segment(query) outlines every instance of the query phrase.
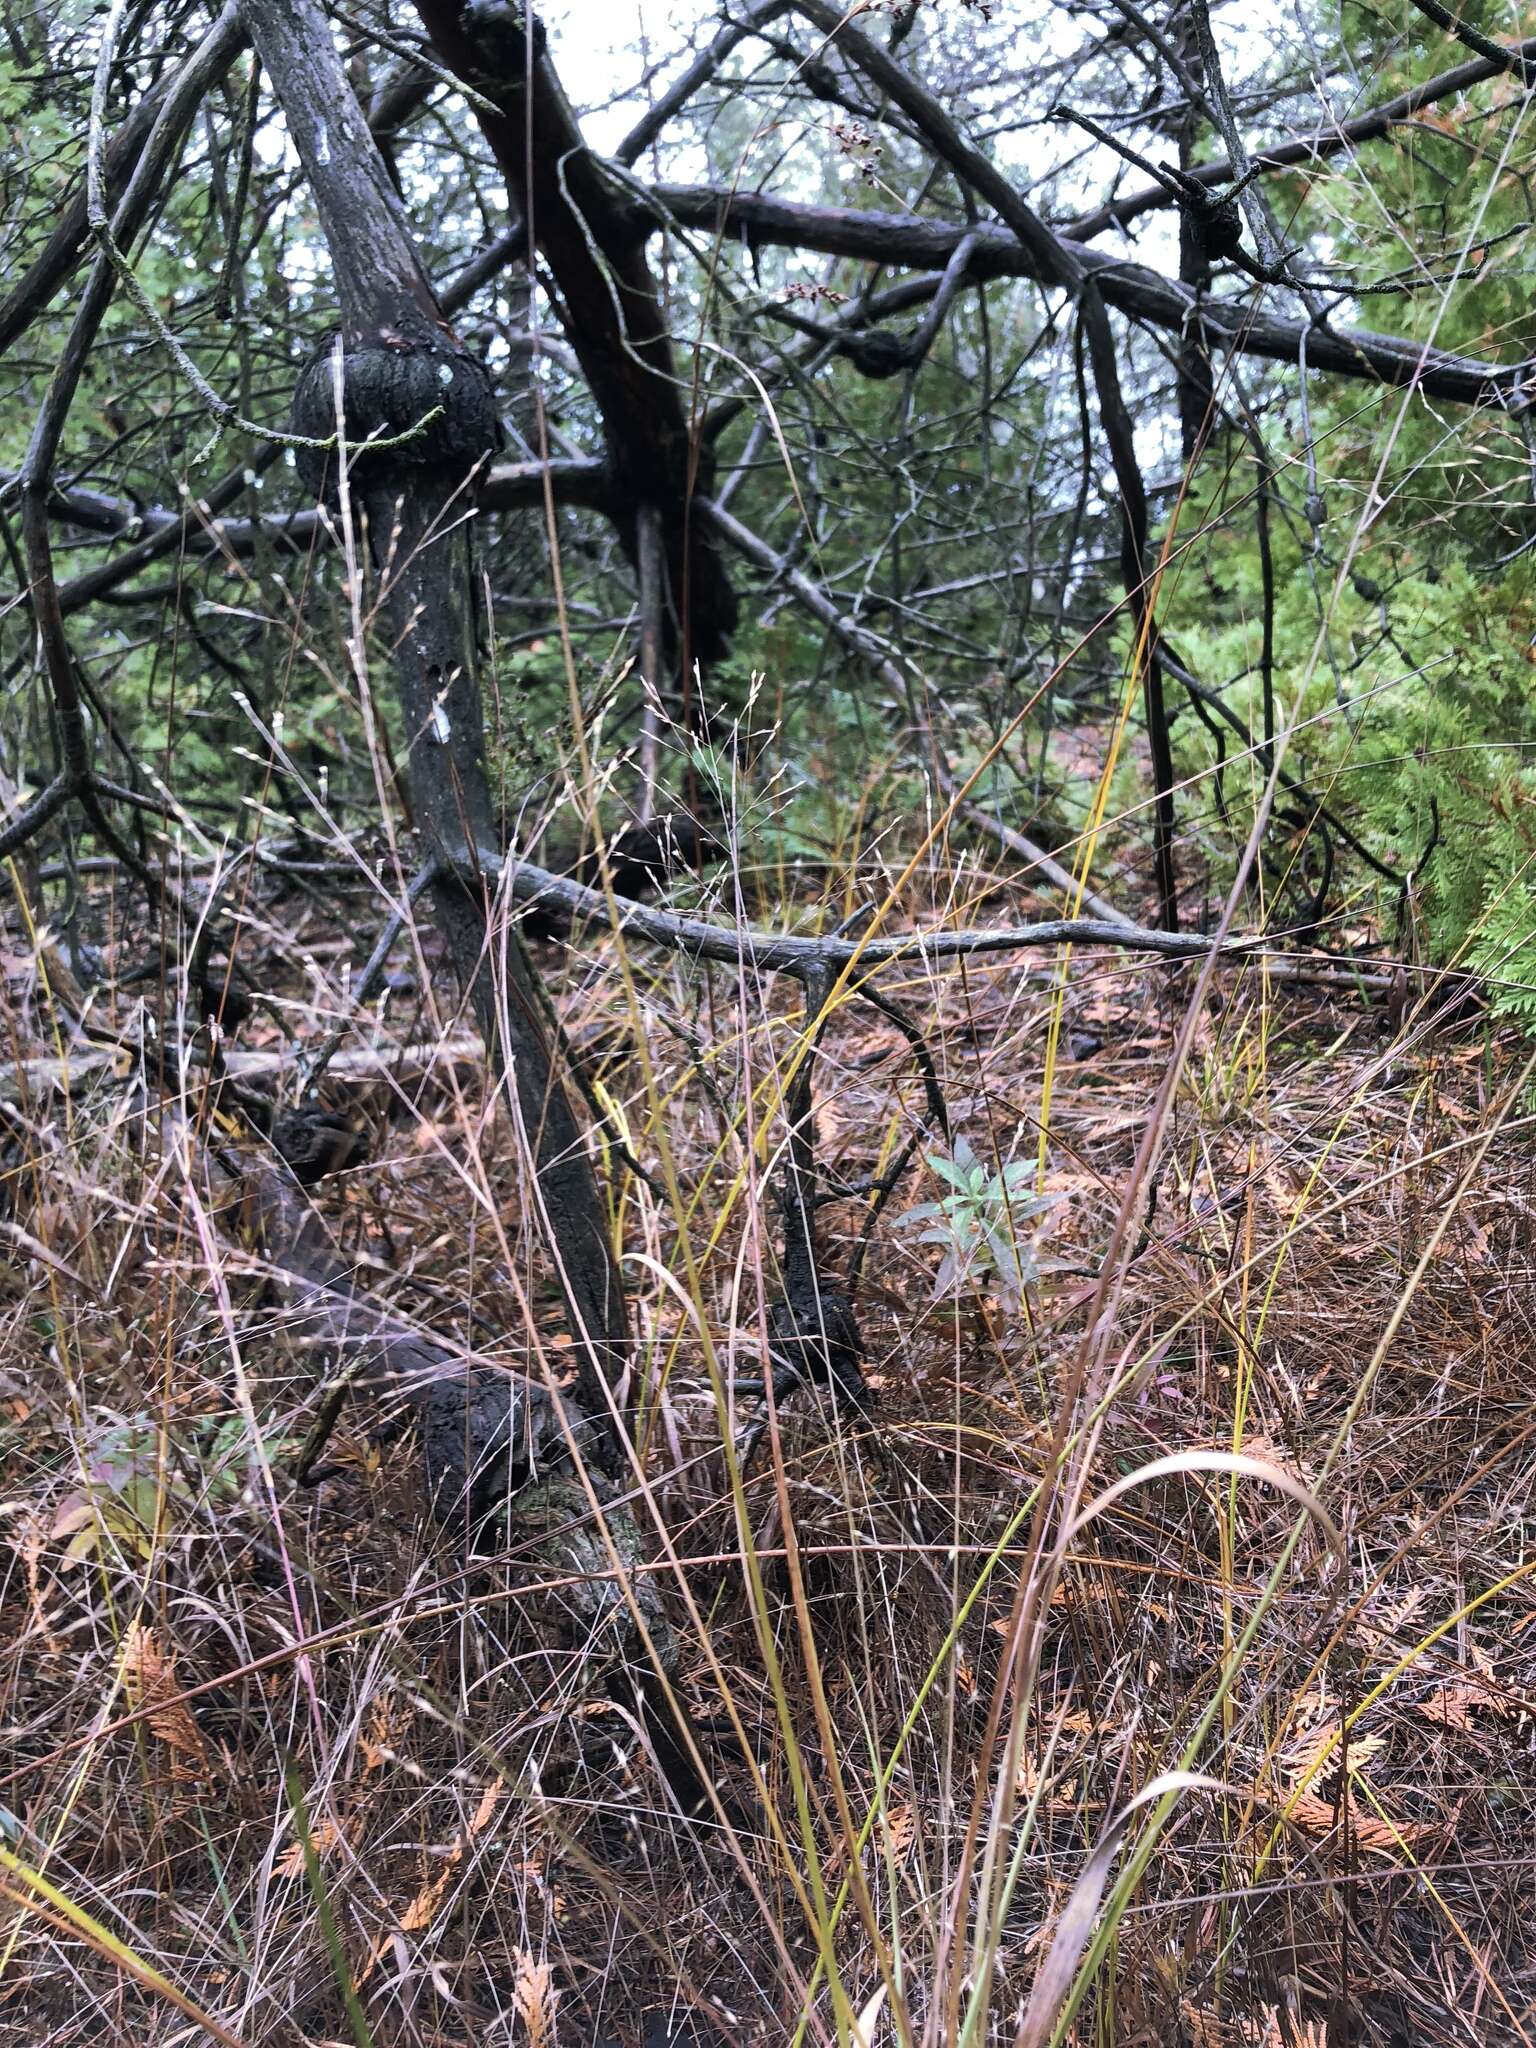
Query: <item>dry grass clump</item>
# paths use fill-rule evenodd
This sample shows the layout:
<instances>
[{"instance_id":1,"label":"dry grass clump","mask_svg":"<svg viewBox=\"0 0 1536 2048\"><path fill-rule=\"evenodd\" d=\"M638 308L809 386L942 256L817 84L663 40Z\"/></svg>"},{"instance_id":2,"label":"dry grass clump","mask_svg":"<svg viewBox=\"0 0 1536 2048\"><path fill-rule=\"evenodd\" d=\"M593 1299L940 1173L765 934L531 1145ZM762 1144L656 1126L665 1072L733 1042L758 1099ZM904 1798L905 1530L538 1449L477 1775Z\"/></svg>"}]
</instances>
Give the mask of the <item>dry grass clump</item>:
<instances>
[{"instance_id":1,"label":"dry grass clump","mask_svg":"<svg viewBox=\"0 0 1536 2048\"><path fill-rule=\"evenodd\" d=\"M672 1683L719 1800L685 1818L652 1739L567 1595L513 1540L476 1551L426 1517L412 1447L348 1406L318 1486L293 1485L323 1366L295 1335L215 1159L201 1101L107 1067L65 1090L16 1062L83 1058L86 1042L40 986L11 988L3 1193L4 1724L0 2035L26 2042L541 2042L680 2039L1012 2042L1095 1846L1165 1772L1213 1780L1140 1805L1081 1932L1111 1946L1070 2038L1177 2043L1524 2041L1536 2030L1533 1469L1530 1134L1515 1045L1410 1025L1392 1042L1358 1005L1225 973L1178 1090L1166 1149L1112 1302L1094 1294L1190 983L1188 970L1048 961L885 976L881 987L920 1022L956 1127L983 1156L1040 1161L1043 1278L1016 1304L982 1283L930 1300L937 1254L892 1219L943 1188L919 1167L876 1229L859 1300L877 1402L861 1417L796 1393L733 1485L710 1355L743 1429L760 1408L762 1310L777 1256L772 1163L744 1119L796 1038L790 996L632 955L635 1015L606 942L569 955L561 1005L611 1136L676 1170L683 1215L609 1159L634 1302L647 1514L667 1535L649 1561L679 1645ZM515 1137L474 1059L415 1055L333 1086L372 1130L372 1158L317 1190L331 1236L377 1298L439 1339L520 1370L561 1359L557 1305L521 1206ZM853 1002L832 1019L816 1078L821 1164L846 1183L879 1172L920 1121L925 1096L902 1031ZM263 966L300 1045L322 1032L323 982L275 954ZM380 1051L455 1039L424 998L366 1025ZM834 1271L856 1243L868 1196L821 1210ZM1075 1506L1134 1474L1137 1481L1048 1561ZM1062 1407L1088 1338L1105 1364L1083 1407ZM1344 1557L1276 1479L1319 1501L1343 1534ZM245 1041L288 1075L292 1051L260 1023ZM1023 1638L1014 1626L1031 1569L1042 1601Z\"/></svg>"}]
</instances>

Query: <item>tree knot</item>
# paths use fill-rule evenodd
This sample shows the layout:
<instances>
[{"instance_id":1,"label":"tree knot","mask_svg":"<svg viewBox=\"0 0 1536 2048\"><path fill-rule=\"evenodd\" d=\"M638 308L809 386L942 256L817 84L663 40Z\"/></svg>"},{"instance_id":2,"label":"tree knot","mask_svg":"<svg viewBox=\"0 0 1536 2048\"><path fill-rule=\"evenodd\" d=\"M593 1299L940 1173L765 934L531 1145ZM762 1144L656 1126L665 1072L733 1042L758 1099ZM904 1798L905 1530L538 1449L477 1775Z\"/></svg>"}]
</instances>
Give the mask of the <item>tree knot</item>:
<instances>
[{"instance_id":1,"label":"tree knot","mask_svg":"<svg viewBox=\"0 0 1536 2048\"><path fill-rule=\"evenodd\" d=\"M338 337L331 337L309 360L299 377L292 408L294 432L334 444L338 439L338 411L349 473L354 480L406 482L424 475L462 477L494 454L502 442L495 393L487 369L443 325L423 319L413 334L381 327L345 348L337 362ZM298 450L297 464L302 481L317 494L335 491L341 460L339 447Z\"/></svg>"},{"instance_id":2,"label":"tree knot","mask_svg":"<svg viewBox=\"0 0 1536 2048\"><path fill-rule=\"evenodd\" d=\"M475 81L503 97L522 86L530 70L544 56L546 37L542 22L528 9L514 4L514 0L464 0L461 11L461 26L474 58Z\"/></svg>"}]
</instances>

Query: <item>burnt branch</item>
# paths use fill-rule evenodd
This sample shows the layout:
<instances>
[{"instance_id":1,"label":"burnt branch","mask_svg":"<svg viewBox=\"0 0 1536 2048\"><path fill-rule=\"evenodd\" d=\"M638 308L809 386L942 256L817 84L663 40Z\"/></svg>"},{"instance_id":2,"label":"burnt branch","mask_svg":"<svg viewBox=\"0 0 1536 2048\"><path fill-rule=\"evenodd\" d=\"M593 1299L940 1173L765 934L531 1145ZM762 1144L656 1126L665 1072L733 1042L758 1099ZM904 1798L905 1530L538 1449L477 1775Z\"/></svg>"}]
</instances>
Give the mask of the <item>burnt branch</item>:
<instances>
[{"instance_id":1,"label":"burnt branch","mask_svg":"<svg viewBox=\"0 0 1536 2048\"><path fill-rule=\"evenodd\" d=\"M602 417L613 506L627 550L638 551L633 516L645 504L655 505L665 538L672 605L681 621L677 650L685 675L695 659L711 663L725 651L736 616L735 599L718 552L690 516L693 487L710 488L710 462L683 404L686 381L678 370L659 290L646 259L644 230L632 187L588 149L553 65L538 18L502 0L416 0L435 51L453 72L492 103L493 112L476 106L476 117L557 291L557 311Z\"/></svg>"},{"instance_id":2,"label":"burnt branch","mask_svg":"<svg viewBox=\"0 0 1536 2048\"><path fill-rule=\"evenodd\" d=\"M1232 300L1198 296L1189 288L1147 267L1061 237L1061 249L1082 274L1096 281L1107 308L1180 335L1195 329L1205 347L1293 365L1305 335L1309 367L1358 381L1418 389L1451 402L1517 412L1526 404L1527 363L1501 365L1454 354L1414 340L1341 325L1319 328ZM975 228L913 214L808 206L759 193L708 186L665 184L655 190L659 205L683 225L749 232L767 243L942 274L961 239L973 232L978 238L969 273L979 281L1018 276L1043 284L1060 283L1058 262L1045 263L1009 227L987 222Z\"/></svg>"}]
</instances>

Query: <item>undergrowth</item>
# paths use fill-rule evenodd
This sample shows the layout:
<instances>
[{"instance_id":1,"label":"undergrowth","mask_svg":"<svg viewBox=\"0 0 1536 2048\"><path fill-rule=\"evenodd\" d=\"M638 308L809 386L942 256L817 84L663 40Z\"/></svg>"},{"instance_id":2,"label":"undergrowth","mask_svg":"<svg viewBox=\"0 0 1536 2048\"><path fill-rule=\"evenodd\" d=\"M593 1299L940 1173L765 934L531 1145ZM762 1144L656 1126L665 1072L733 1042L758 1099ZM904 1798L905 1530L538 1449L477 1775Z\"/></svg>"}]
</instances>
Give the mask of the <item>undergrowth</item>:
<instances>
[{"instance_id":1,"label":"undergrowth","mask_svg":"<svg viewBox=\"0 0 1536 2048\"><path fill-rule=\"evenodd\" d=\"M322 1377L212 1168L196 1083L166 1096L101 1061L48 981L48 947L11 937L4 1115L4 1723L0 2032L17 2041L572 2041L676 2039L1013 2041L1098 1844L1105 1855L1071 2040L1320 2043L1339 2012L1369 2042L1524 2040L1536 1985L1530 1942L1536 1610L1529 1548L1532 1168L1519 1043L1492 1023L1438 1029L1426 1010L1393 1027L1351 998L1222 969L1175 1094L1167 1153L1110 1310L1094 1294L1193 971L1091 958L890 971L881 988L921 1022L957 1130L954 1153L922 1147L896 1207L954 1201L965 1159L1050 1201L1048 1256L1028 1276L999 1250L970 1270L889 1217L877 1229L860 1296L874 1404L858 1418L792 1393L754 1463L727 1464L712 1359L744 1424L774 1264L773 1079L801 1037L786 994L627 949L630 1003L612 937L540 952L606 1123L615 1228L634 1290L646 1510L666 1532L653 1572L680 1649L673 1682L721 1803L690 1819L553 1584L507 1538L474 1555L426 1515L413 1448L347 1407L317 1485L293 1480ZM316 1190L327 1231L396 1314L505 1367L562 1369L557 1310L523 1206L515 1136L419 932L402 938L393 986L331 1085L372 1128L372 1158ZM826 1169L848 1186L881 1172L920 1123L924 1096L903 1032L851 999L832 1016L818 1061L816 1133ZM275 869L249 895L250 961L283 1021L255 1018L237 1045L285 1087L334 1012L365 921L318 921ZM956 848L931 857L900 904L912 921L1024 918L1027 901ZM871 861L792 909L802 927L889 881ZM613 1136L646 1162L669 1158L685 1213L622 1168ZM860 1231L867 1195L824 1209L834 1271ZM1051 1015L1061 1022L1040 1185L1033 1176ZM106 998L92 1029L127 1029L127 1000ZM1044 1598L1023 1638L1016 1625L1030 1581ZM576 1575L604 1567L573 1530Z\"/></svg>"}]
</instances>

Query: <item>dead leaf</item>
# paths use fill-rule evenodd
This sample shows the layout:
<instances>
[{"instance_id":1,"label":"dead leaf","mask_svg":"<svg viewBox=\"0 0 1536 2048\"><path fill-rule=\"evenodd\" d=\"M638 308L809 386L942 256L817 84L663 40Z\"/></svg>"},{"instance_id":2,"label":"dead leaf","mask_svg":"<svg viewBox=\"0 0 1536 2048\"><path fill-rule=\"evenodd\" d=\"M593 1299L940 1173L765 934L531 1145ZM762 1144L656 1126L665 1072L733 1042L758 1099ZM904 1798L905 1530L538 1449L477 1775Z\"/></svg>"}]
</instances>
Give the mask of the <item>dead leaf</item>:
<instances>
[{"instance_id":1,"label":"dead leaf","mask_svg":"<svg viewBox=\"0 0 1536 2048\"><path fill-rule=\"evenodd\" d=\"M505 1790L502 1780L496 1779L488 1785L475 1812L463 1830L447 1848L438 1871L418 1892L401 1917L400 1926L403 1932L418 1932L432 1925L443 1896L451 1883L467 1847L488 1823Z\"/></svg>"},{"instance_id":2,"label":"dead leaf","mask_svg":"<svg viewBox=\"0 0 1536 2048\"><path fill-rule=\"evenodd\" d=\"M1305 1790L1255 1787L1250 1797L1309 1834L1323 1839L1336 1833L1346 1815L1352 1839L1359 1848L1389 1855L1432 1836L1436 1830L1426 1824L1396 1821L1364 1811L1351 1793L1344 1801L1342 1814L1336 1801Z\"/></svg>"},{"instance_id":3,"label":"dead leaf","mask_svg":"<svg viewBox=\"0 0 1536 2048\"><path fill-rule=\"evenodd\" d=\"M1444 1685L1417 1707L1420 1715L1434 1723L1476 1734L1491 1718L1518 1720L1524 1710L1522 1702L1509 1696L1501 1686L1487 1676L1459 1678Z\"/></svg>"},{"instance_id":4,"label":"dead leaf","mask_svg":"<svg viewBox=\"0 0 1536 2048\"><path fill-rule=\"evenodd\" d=\"M889 1810L886 1822L886 1833L892 1855L899 1860L904 1859L911 1847L916 1835L916 1820L914 1808L909 1804Z\"/></svg>"},{"instance_id":5,"label":"dead leaf","mask_svg":"<svg viewBox=\"0 0 1536 2048\"><path fill-rule=\"evenodd\" d=\"M133 1622L124 1636L122 1652L122 1680L131 1706L136 1713L147 1708L149 1729L171 1752L172 1778L182 1781L210 1776L207 1750L188 1703L175 1679L175 1657L164 1649L155 1630Z\"/></svg>"},{"instance_id":6,"label":"dead leaf","mask_svg":"<svg viewBox=\"0 0 1536 2048\"><path fill-rule=\"evenodd\" d=\"M342 1832L334 1819L327 1815L311 1831L311 1842L317 1861L323 1859L343 1838ZM306 1868L305 1842L295 1839L275 1865L277 1876L290 1880L299 1877Z\"/></svg>"},{"instance_id":7,"label":"dead leaf","mask_svg":"<svg viewBox=\"0 0 1536 2048\"><path fill-rule=\"evenodd\" d=\"M518 1950L512 1996L513 2005L526 2030L530 2048L547 2048L553 2037L553 2023L558 1994L553 1985L551 1968L547 1960L534 1958L528 1951Z\"/></svg>"}]
</instances>

